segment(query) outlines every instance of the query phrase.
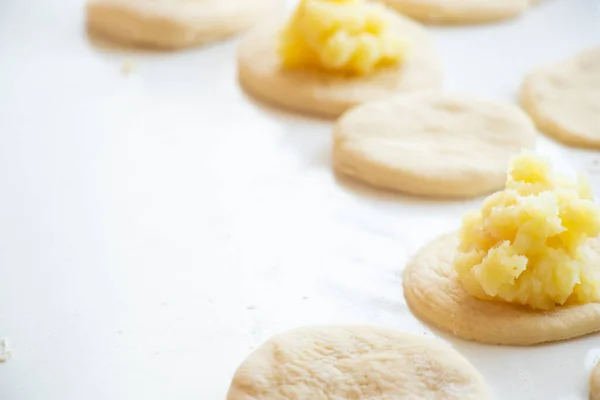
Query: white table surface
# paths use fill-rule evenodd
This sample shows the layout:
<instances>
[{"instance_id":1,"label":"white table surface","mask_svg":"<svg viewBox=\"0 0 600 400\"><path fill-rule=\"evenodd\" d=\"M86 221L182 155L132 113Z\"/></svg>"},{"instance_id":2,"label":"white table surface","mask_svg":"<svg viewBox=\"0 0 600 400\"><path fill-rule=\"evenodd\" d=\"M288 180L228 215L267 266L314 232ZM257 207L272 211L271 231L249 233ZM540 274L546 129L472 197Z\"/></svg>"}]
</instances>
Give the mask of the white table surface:
<instances>
[{"instance_id":1,"label":"white table surface","mask_svg":"<svg viewBox=\"0 0 600 400\"><path fill-rule=\"evenodd\" d=\"M273 334L303 324L346 322L376 323L448 340L482 372L498 399L586 399L588 372L600 353L600 335L531 348L485 346L459 340L423 326L408 311L401 289L401 272L408 257L425 241L458 225L461 213L479 202L430 202L379 192L333 178L329 165L331 124L274 112L248 100L235 83L234 40L181 53L159 54L101 50L92 46L85 35L82 1L2 0L0 12L0 338L8 337L14 356L0 367L0 400L223 399L235 366L253 349ZM521 18L501 25L432 30L445 60L447 89L513 100L523 74L540 63L564 57L600 41L600 4L592 0L547 0ZM568 150L541 138L538 147L563 166L573 165L599 174L594 152ZM122 64L129 59L135 65L129 76L121 73Z\"/></svg>"}]
</instances>

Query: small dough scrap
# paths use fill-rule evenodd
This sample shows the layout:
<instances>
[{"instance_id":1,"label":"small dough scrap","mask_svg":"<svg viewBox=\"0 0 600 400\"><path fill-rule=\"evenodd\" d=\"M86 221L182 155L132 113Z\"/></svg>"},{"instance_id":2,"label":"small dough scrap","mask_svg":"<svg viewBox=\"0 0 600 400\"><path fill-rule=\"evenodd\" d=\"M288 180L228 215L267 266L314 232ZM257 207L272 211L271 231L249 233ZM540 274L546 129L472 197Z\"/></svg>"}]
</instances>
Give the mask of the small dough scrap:
<instances>
[{"instance_id":1,"label":"small dough scrap","mask_svg":"<svg viewBox=\"0 0 600 400\"><path fill-rule=\"evenodd\" d=\"M398 31L397 35L411 44L402 62L397 65L382 67L367 75L361 76L339 74L313 69L290 69L284 68L277 50L282 24L260 28L247 35L240 44L238 51L238 69L240 83L247 92L268 102L293 110L328 117L337 117L350 108L369 101L379 100L398 93L441 89L442 82L441 60L428 34L423 27L399 15L392 14L392 27Z\"/></svg>"},{"instance_id":2,"label":"small dough scrap","mask_svg":"<svg viewBox=\"0 0 600 400\"><path fill-rule=\"evenodd\" d=\"M202 44L227 37L246 29L275 12L283 12L284 0L87 0L87 23L89 31L93 34L98 34L124 44L165 49L178 49Z\"/></svg>"},{"instance_id":3,"label":"small dough scrap","mask_svg":"<svg viewBox=\"0 0 600 400\"><path fill-rule=\"evenodd\" d=\"M562 143L573 146L600 149L600 47L587 50L571 58L535 70L525 78L521 90L521 105L533 119L540 130Z\"/></svg>"},{"instance_id":4,"label":"small dough scrap","mask_svg":"<svg viewBox=\"0 0 600 400\"><path fill-rule=\"evenodd\" d=\"M499 101L484 100L467 96L432 93L420 93L401 96L360 106L343 115L335 126L333 146L333 167L338 172L355 178L377 187L401 191L410 194L437 197L470 197L489 193L502 188L506 179L506 166L513 155L517 154L524 148L532 148L535 144L536 132L532 121L518 107Z\"/></svg>"},{"instance_id":5,"label":"small dough scrap","mask_svg":"<svg viewBox=\"0 0 600 400\"><path fill-rule=\"evenodd\" d=\"M535 0L445 0L378 0L397 10L397 11L417 20L432 24L472 24L493 22L515 17L528 9Z\"/></svg>"},{"instance_id":6,"label":"small dough scrap","mask_svg":"<svg viewBox=\"0 0 600 400\"><path fill-rule=\"evenodd\" d=\"M590 395L589 400L600 400L600 360L594 368L591 374L590 379Z\"/></svg>"},{"instance_id":7,"label":"small dough scrap","mask_svg":"<svg viewBox=\"0 0 600 400\"><path fill-rule=\"evenodd\" d=\"M591 303L568 306L560 306L551 311L537 311L527 307L500 302L481 300L469 295L462 286L453 267L453 261L457 254L458 236L454 233L442 236L422 248L409 262L404 272L403 283L405 297L413 313L420 318L463 339L492 344L524 346L579 337L600 330L600 303ZM595 238L589 242L594 251L600 252L600 238Z\"/></svg>"},{"instance_id":8,"label":"small dough scrap","mask_svg":"<svg viewBox=\"0 0 600 400\"><path fill-rule=\"evenodd\" d=\"M491 398L482 377L467 360L449 346L442 342L375 326L317 326L296 329L273 337L248 357L235 372L227 398L229 400L335 400L350 399L415 400L420 399L459 400L482 400Z\"/></svg>"},{"instance_id":9,"label":"small dough scrap","mask_svg":"<svg viewBox=\"0 0 600 400\"><path fill-rule=\"evenodd\" d=\"M0 363L6 362L7 361L11 358L12 352L10 348L8 343L8 339L5 338L0 341L0 345L1 349L0 354Z\"/></svg>"}]
</instances>

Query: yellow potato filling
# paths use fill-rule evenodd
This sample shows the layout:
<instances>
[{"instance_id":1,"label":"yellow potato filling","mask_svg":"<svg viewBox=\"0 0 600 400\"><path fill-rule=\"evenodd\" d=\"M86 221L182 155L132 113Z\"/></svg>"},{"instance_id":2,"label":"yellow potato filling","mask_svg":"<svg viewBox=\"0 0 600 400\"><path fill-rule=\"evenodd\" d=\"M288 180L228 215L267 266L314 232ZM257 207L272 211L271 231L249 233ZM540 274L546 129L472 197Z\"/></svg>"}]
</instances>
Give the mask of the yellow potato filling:
<instances>
[{"instance_id":1,"label":"yellow potato filling","mask_svg":"<svg viewBox=\"0 0 600 400\"><path fill-rule=\"evenodd\" d=\"M462 284L468 293L480 299L504 301L543 310L553 309L557 305L600 301L600 257L589 245L589 239L600 235L600 206L595 203L588 183L582 178L576 181L552 172L549 162L528 152L515 157L511 162L505 189L490 196L484 201L481 209L465 215L459 234L459 252L454 261L454 267Z\"/></svg>"},{"instance_id":2,"label":"yellow potato filling","mask_svg":"<svg viewBox=\"0 0 600 400\"><path fill-rule=\"evenodd\" d=\"M279 48L279 53L284 67L318 69L334 72L359 75L367 74L384 65L392 65L400 63L408 45L393 28L394 13L381 5L367 2L363 0L300 0L298 7L281 33Z\"/></svg>"}]
</instances>

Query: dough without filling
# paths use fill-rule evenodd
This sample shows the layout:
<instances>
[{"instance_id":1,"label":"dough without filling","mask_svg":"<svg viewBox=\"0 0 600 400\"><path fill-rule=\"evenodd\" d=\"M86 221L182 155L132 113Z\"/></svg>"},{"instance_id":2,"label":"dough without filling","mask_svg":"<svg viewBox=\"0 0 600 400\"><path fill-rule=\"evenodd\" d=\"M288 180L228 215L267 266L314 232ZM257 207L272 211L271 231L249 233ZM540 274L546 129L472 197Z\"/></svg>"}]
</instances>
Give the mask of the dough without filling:
<instances>
[{"instance_id":1,"label":"dough without filling","mask_svg":"<svg viewBox=\"0 0 600 400\"><path fill-rule=\"evenodd\" d=\"M523 149L534 147L536 132L532 122L519 108L507 103L447 94L428 93L399 96L378 102L362 105L341 116L334 129L333 154L333 165L335 170L375 186L418 195L446 197L467 197L490 193L504 186L509 158Z\"/></svg>"},{"instance_id":2,"label":"dough without filling","mask_svg":"<svg viewBox=\"0 0 600 400\"><path fill-rule=\"evenodd\" d=\"M583 147L600 148L600 47L585 51L572 58L546 66L532 72L524 81L521 91L521 104L534 120L541 131L565 144Z\"/></svg>"},{"instance_id":3,"label":"dough without filling","mask_svg":"<svg viewBox=\"0 0 600 400\"><path fill-rule=\"evenodd\" d=\"M87 22L89 30L94 34L98 34L123 43L151 47L172 49L198 45L229 36L247 28L277 11L283 11L284 0L88 0L87 11Z\"/></svg>"},{"instance_id":4,"label":"dough without filling","mask_svg":"<svg viewBox=\"0 0 600 400\"><path fill-rule=\"evenodd\" d=\"M501 302L480 300L469 295L463 288L453 267L453 260L457 253L458 238L455 233L443 236L424 246L409 262L404 272L403 284L405 297L412 311L420 318L465 339L486 343L508 345L530 345L573 338L600 330L600 303L593 303L558 307L551 311L535 311L529 308ZM595 239L590 243L594 250L600 252L600 239Z\"/></svg>"},{"instance_id":5,"label":"dough without filling","mask_svg":"<svg viewBox=\"0 0 600 400\"><path fill-rule=\"evenodd\" d=\"M416 0L379 0L402 13L417 20L429 23L440 24L469 24L491 22L511 18L516 16L526 10L534 0Z\"/></svg>"},{"instance_id":6,"label":"dough without filling","mask_svg":"<svg viewBox=\"0 0 600 400\"><path fill-rule=\"evenodd\" d=\"M407 400L430 399L449 400L490 399L485 383L480 375L460 354L444 343L375 326L322 326L297 329L273 337L248 357L236 371L227 398L229 400L335 400L358 399Z\"/></svg>"}]
</instances>

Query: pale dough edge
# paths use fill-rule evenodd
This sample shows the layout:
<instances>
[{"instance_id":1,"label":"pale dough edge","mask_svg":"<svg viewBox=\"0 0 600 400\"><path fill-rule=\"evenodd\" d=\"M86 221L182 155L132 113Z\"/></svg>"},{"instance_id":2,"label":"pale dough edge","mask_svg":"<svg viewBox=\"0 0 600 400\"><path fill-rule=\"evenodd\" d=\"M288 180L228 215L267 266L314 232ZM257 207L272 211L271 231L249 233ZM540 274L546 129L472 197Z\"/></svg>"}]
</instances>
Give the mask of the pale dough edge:
<instances>
[{"instance_id":1,"label":"pale dough edge","mask_svg":"<svg viewBox=\"0 0 600 400\"><path fill-rule=\"evenodd\" d=\"M473 9L459 9L453 10L451 5L446 8L429 5L417 0L377 0L396 10L396 11L421 22L434 25L471 25L498 22L516 17L528 9L537 0L529 1L522 1L521 6L509 7L505 7L498 10L494 10L478 7L473 7Z\"/></svg>"},{"instance_id":2,"label":"pale dough edge","mask_svg":"<svg viewBox=\"0 0 600 400\"><path fill-rule=\"evenodd\" d=\"M590 387L589 398L591 400L600 400L600 361L598 361L591 373L589 383Z\"/></svg>"},{"instance_id":3,"label":"pale dough edge","mask_svg":"<svg viewBox=\"0 0 600 400\"><path fill-rule=\"evenodd\" d=\"M334 119L338 117L346 111L357 104L350 101L341 101L337 100L323 101L304 99L301 100L293 95L283 96L273 95L273 90L269 89L269 85L265 85L262 81L256 79L248 66L238 58L238 81L243 90L259 101L271 106L285 111L296 112L309 116L313 116L328 119Z\"/></svg>"}]
</instances>

